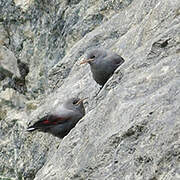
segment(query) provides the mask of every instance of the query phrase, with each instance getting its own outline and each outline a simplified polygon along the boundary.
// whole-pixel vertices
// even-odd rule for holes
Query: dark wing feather
[[[112,61],[114,61],[117,67],[118,66],[119,66],[124,63],[125,60],[120,56],[116,54],[115,54],[112,59]]]
[[[61,124],[69,120],[69,118],[60,117],[53,115],[48,115],[42,118],[31,126],[26,129],[29,131],[33,131],[37,129],[46,129],[58,124]]]

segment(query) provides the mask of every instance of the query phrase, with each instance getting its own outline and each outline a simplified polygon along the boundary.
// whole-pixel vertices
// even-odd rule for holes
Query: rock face
[[[16,58],[15,58],[13,53],[5,47],[0,45],[0,67],[1,77],[4,76],[8,76],[12,77],[13,75],[19,77],[20,77],[20,73],[18,67]]]
[[[26,1],[0,0],[0,46],[14,56],[6,67],[13,74],[20,72],[20,77],[15,78],[7,73],[2,74],[0,66],[0,160],[0,179],[70,180],[90,179],[105,180],[128,180],[158,180],[163,179],[176,180],[180,178],[179,164],[180,160],[180,72],[180,0],[124,0],[120,1],[116,0],[93,0],[89,1],[83,0],[46,0]],[[86,115],[66,137],[62,140],[48,134],[37,132],[30,134],[25,131],[28,124],[34,122],[64,100],[73,96],[88,97],[88,101],[85,105]],[[87,51],[95,47],[104,47],[112,50],[123,57],[126,61],[115,72],[98,94],[99,86],[93,81],[89,66],[80,66],[79,64]],[[15,67],[11,69],[10,63]]]

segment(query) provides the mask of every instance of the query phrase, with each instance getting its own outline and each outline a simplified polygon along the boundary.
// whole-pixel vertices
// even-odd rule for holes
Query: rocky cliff
[[[180,179],[180,74],[180,0],[65,0],[0,0],[0,179],[51,180],[85,180],[89,179],[100,180],[176,180]],[[26,129],[29,123],[33,123],[65,99],[73,96],[88,97],[88,101],[85,105],[86,114],[64,139],[59,139],[51,135],[39,132],[27,133]],[[103,47],[113,51],[125,58],[125,63],[118,68],[98,94],[99,86],[93,80],[89,65],[79,66],[79,62],[84,58],[87,50],[95,47]]]

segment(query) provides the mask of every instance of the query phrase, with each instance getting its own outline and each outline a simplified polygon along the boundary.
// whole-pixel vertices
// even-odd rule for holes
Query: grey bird
[[[38,121],[36,122],[31,126],[27,128],[27,131],[31,132],[35,130],[41,131],[43,132],[47,132],[51,134],[60,138],[62,138],[68,134],[73,127],[75,127],[76,123],[85,115],[85,109],[83,103],[84,100],[88,98],[81,99],[79,98],[71,98],[66,101],[66,102],[59,106],[53,111],[47,115],[43,117]]]
[[[101,49],[93,49],[95,50],[91,50],[87,55],[87,59],[81,62],[80,64],[82,64],[89,63],[93,77],[94,80],[100,85],[104,86],[104,85],[107,81],[113,74],[116,69],[125,61],[122,57],[115,53],[107,50]]]

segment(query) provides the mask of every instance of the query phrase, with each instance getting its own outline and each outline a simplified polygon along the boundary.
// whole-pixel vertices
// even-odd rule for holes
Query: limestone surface
[[[45,0],[27,1],[0,0],[0,22],[3,27],[1,38],[4,42],[0,44],[13,54],[18,61],[17,66],[21,76],[17,81],[7,74],[0,78],[0,94],[5,94],[4,100],[0,100],[0,179],[53,180],[178,180],[180,176],[180,89],[180,4],[179,0],[66,0]],[[85,104],[86,114],[63,140],[48,134],[40,132],[27,133],[26,129],[29,123],[33,123],[46,114],[64,100],[73,96],[88,97]],[[93,80],[89,65],[80,65],[87,51],[96,47],[103,47],[111,50],[123,57],[125,61],[115,72],[100,91],[99,85]],[[21,99],[20,104],[10,102],[15,99]],[[13,87],[11,81],[16,82]],[[12,92],[16,97],[12,98]]]

